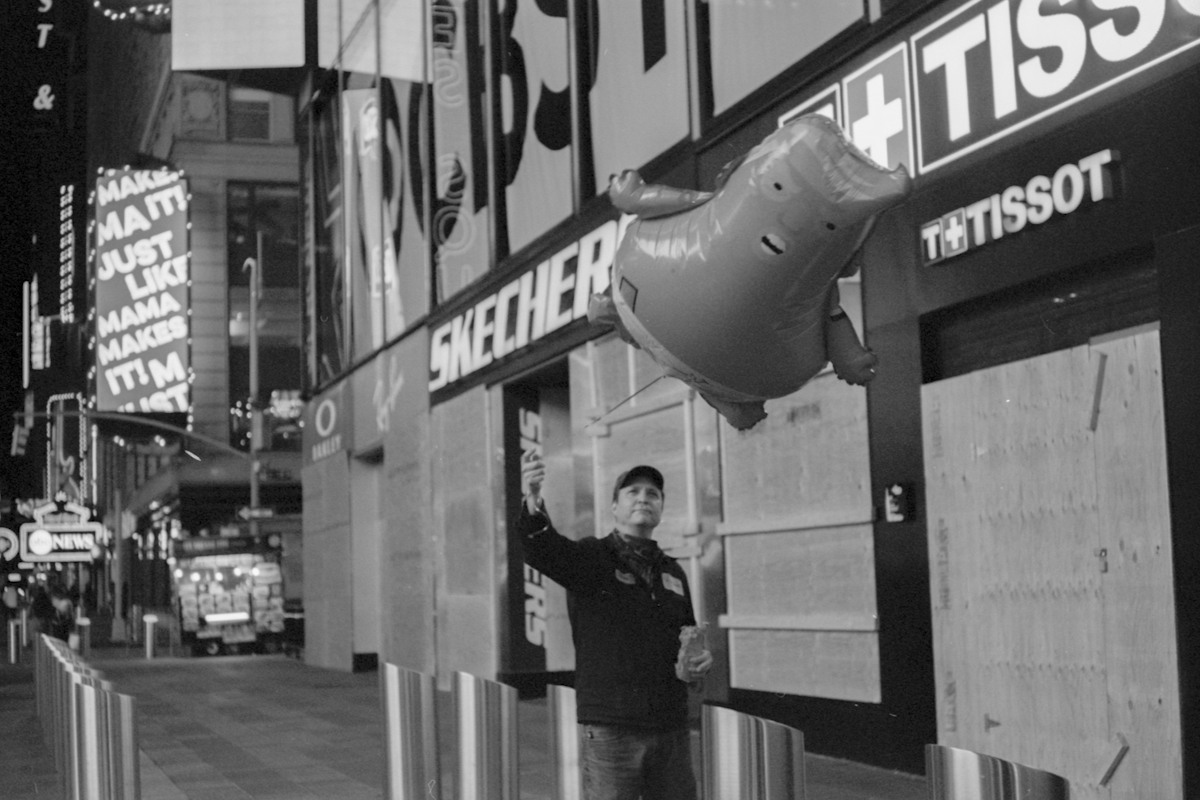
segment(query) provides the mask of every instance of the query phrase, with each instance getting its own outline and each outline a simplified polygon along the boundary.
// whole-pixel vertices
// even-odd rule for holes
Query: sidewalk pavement
[[[384,751],[378,673],[347,673],[306,666],[283,656],[142,659],[138,651],[120,648],[93,651],[90,660],[122,692],[137,697],[143,800],[354,800],[383,797]],[[62,800],[59,777],[41,735],[29,667],[0,666],[0,796],[9,800]],[[806,759],[808,798],[812,800],[926,800],[927,792],[923,778],[810,754]],[[521,700],[518,711],[520,800],[550,800],[548,745],[549,728],[545,700]],[[453,720],[449,693],[438,693],[437,710],[441,746],[442,800],[453,800]]]

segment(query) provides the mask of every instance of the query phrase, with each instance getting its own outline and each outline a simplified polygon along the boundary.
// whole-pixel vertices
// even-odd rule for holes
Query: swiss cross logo
[[[849,75],[843,80],[845,128],[850,139],[874,161],[888,169],[895,169],[902,164],[912,175],[913,155],[907,58],[904,45],[900,44]]]
[[[968,232],[964,210],[960,209],[943,216],[941,220],[942,238],[942,255],[947,258],[961,254],[968,249]]]

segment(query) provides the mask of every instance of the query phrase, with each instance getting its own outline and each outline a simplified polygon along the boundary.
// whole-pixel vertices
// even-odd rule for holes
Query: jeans
[[[616,726],[584,724],[582,728],[580,756],[584,800],[697,800],[696,779],[692,766],[690,733],[687,729],[660,731]]]

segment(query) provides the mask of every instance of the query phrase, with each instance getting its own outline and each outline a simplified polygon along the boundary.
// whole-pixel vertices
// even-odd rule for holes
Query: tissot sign
[[[181,412],[190,408],[188,290],[189,277],[187,187],[180,174],[167,171],[115,170],[98,179],[95,203],[95,246],[96,382],[98,411]]]
[[[883,44],[887,49],[841,74],[836,84],[819,87],[780,116],[780,124],[801,113],[823,113],[837,120],[854,143],[887,168],[905,164],[915,176],[927,174],[1097,95],[1113,90],[1134,77],[1151,69],[1178,70],[1200,58],[1200,0],[968,0],[926,17],[904,40]],[[905,145],[915,140],[915,159],[905,159]]]
[[[924,28],[909,39],[915,95],[918,170],[923,175],[1155,66],[1193,50],[1200,42],[1200,0],[972,0]]]

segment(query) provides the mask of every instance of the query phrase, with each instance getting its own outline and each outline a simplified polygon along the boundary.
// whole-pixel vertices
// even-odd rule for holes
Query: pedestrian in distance
[[[540,457],[531,451],[522,457],[522,478],[527,489],[517,527],[524,538],[526,562],[568,590],[568,609],[576,655],[575,682],[578,721],[581,727],[580,758],[584,800],[696,800],[688,722],[688,694],[712,667],[712,655],[695,637],[697,628],[686,573],[650,538],[661,520],[664,503],[664,482],[660,471],[650,466],[636,466],[618,476],[612,494],[613,532],[602,538],[588,537],[575,542],[557,532],[549,519],[541,493],[546,467]]]
[[[48,593],[52,607],[52,612],[47,618],[42,632],[69,643],[75,650],[77,640],[75,614],[75,610],[69,590],[60,586],[53,586]]]

